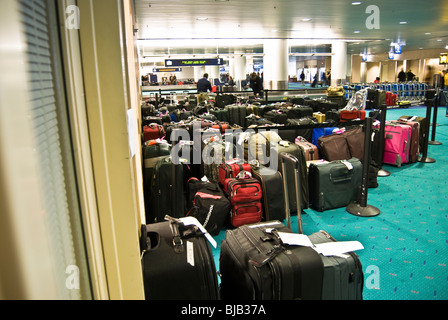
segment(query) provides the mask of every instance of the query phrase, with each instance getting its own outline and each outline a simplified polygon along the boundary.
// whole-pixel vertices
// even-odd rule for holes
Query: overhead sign
[[[180,72],[183,70],[180,68],[155,68],[154,67],[153,72]]]
[[[441,53],[440,58],[439,64],[447,64],[448,62],[448,54],[442,54]]]
[[[224,65],[224,61],[221,57],[217,59],[169,59],[165,60],[165,66],[168,67],[192,66],[198,66],[213,65],[217,66],[218,65]]]

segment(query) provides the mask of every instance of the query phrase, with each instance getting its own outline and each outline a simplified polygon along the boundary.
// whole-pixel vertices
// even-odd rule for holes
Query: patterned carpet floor
[[[365,218],[352,215],[343,208],[319,212],[307,208],[302,218],[305,235],[324,230],[340,241],[360,241],[365,249],[357,251],[363,266],[364,278],[363,300],[448,300],[448,243],[447,176],[446,171],[448,167],[448,117],[446,117],[446,107],[439,107],[435,138],[443,145],[429,145],[427,156],[437,161],[434,163],[422,163],[406,164],[399,168],[385,164],[383,168],[392,174],[387,177],[378,177],[379,187],[368,191],[367,205],[380,209],[380,214],[375,217]],[[388,109],[387,120],[394,120],[403,115],[408,115],[426,117],[426,107],[413,107],[406,109]],[[219,270],[219,246],[214,252],[216,266]],[[226,235],[223,230],[216,238],[219,245]],[[292,217],[293,231],[297,232],[297,217]]]

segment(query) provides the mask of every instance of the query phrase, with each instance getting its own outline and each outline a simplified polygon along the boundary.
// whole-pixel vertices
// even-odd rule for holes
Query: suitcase
[[[349,300],[362,299],[363,283],[363,274],[361,262],[355,252],[350,252],[341,256],[324,256],[307,246],[286,245],[279,237],[279,232],[291,233],[288,207],[285,213],[289,227],[285,227],[280,221],[271,221],[250,225],[227,231],[226,236],[221,245],[220,265],[221,279],[221,296],[223,300]],[[327,233],[322,231],[308,236],[313,245],[336,241]],[[300,184],[299,162],[295,158],[295,183]],[[301,220],[299,215],[299,233],[303,233],[301,226]],[[289,195],[285,193],[285,204],[289,203],[288,199]],[[296,211],[301,211],[299,206]]]
[[[257,179],[253,178],[251,172],[247,171],[241,171],[236,177],[227,179],[224,184],[224,191],[227,195],[230,201],[232,207],[230,221],[233,227],[239,227],[247,224],[251,224],[261,222],[263,214],[262,209],[262,191],[260,182]]]
[[[150,210],[151,189],[154,173],[154,169],[158,161],[169,156],[171,151],[171,146],[168,144],[159,142],[152,140],[145,143],[143,147],[143,156],[144,160],[143,165],[143,181],[144,197],[146,216],[147,222],[151,219],[149,215]]]
[[[271,110],[273,111],[266,112],[264,115],[265,118],[270,121],[277,124],[286,124],[288,117],[287,113],[282,112],[284,111],[278,110]]]
[[[352,120],[360,119],[361,120],[365,120],[366,114],[365,110],[341,110],[340,113],[340,122],[346,122]]]
[[[270,222],[253,225],[243,226],[234,230],[227,230],[225,239],[221,243],[220,265],[221,281],[221,294],[222,300],[239,300],[243,301],[252,300],[319,300],[322,296],[323,274],[323,263],[318,253],[309,247],[291,246],[285,247],[278,238],[267,230],[273,229],[277,232],[292,232],[278,221],[268,221]]]
[[[217,236],[220,232],[231,210],[231,204],[222,190],[217,183],[203,182],[196,178],[191,178],[188,183],[188,211],[187,216],[196,218],[212,236]]]
[[[411,137],[411,127],[407,125],[397,124],[387,122],[385,125],[385,136],[383,161],[383,163],[394,165],[398,167],[409,162],[409,153]]]
[[[294,106],[294,107],[286,109],[285,111],[288,119],[295,119],[308,118],[312,118],[313,116],[313,110],[311,107],[307,106]]]
[[[218,121],[227,122],[229,121],[228,112],[228,110],[224,109],[215,109],[210,111],[210,113],[216,117]]]
[[[166,134],[165,131],[164,127],[162,125],[156,124],[153,123],[143,127],[143,134],[144,142],[151,141],[149,140],[154,140],[164,138]]]
[[[227,161],[231,161],[235,158],[235,154],[236,148],[231,142],[219,140],[217,141],[211,141],[207,143],[203,142],[201,155],[202,154],[201,168],[202,175],[206,177],[211,182],[216,183],[220,183],[219,174],[219,167]]]
[[[246,105],[240,105],[242,106],[236,105],[229,105],[225,107],[228,111],[229,123],[231,126],[236,125],[240,126],[244,128],[246,127]]]
[[[263,166],[253,166],[252,171],[253,177],[259,181],[261,185],[263,194],[262,196],[263,210],[263,218],[265,221],[276,220],[283,220],[285,211],[284,204],[284,195],[282,174],[278,170],[274,170]]]
[[[219,300],[220,298],[216,267],[209,242],[201,231],[195,226],[187,226],[175,219],[150,225],[142,226],[141,246],[142,250],[142,266],[145,296],[146,300]]]
[[[354,158],[352,157],[359,159],[362,163],[363,161],[364,155],[365,135],[362,127],[356,127],[358,128],[350,129],[343,133],[343,135],[346,139],[349,150],[350,156],[350,157],[346,159]]]
[[[327,163],[311,163],[309,167],[309,171],[310,207],[320,212],[328,210],[347,206],[351,203],[357,203],[361,191],[362,179],[362,164],[359,159],[353,158],[349,160],[335,161]]]
[[[418,122],[414,121],[399,120],[391,121],[393,123],[395,123],[409,125],[411,128],[411,137],[409,149],[409,163],[416,163],[420,154],[420,125]]]
[[[423,117],[402,115],[398,120],[399,121],[414,121],[419,123],[419,142],[420,150],[422,151],[424,147],[424,143],[426,135],[426,129],[428,125],[428,123],[427,119]]]
[[[268,161],[269,163],[269,167],[274,167],[269,161],[277,161],[276,162],[276,168],[281,172],[283,176],[293,174],[291,165],[286,167],[286,174],[279,165],[281,162],[280,155],[283,151],[289,153],[300,159],[304,159],[301,162],[300,170],[302,181],[307,181],[307,172],[305,156],[305,152],[299,146],[292,142],[284,140],[274,131],[265,131],[251,136],[248,143],[245,146],[245,157],[251,160],[258,160],[261,165],[268,166]],[[306,183],[300,185],[302,192],[302,201],[304,208],[308,208],[308,184]],[[276,151],[277,153],[276,157],[270,152],[271,148],[274,148],[273,143],[277,145]],[[293,183],[289,183],[288,186],[290,192],[294,192],[295,186]],[[292,208],[296,208],[295,198],[290,198]]]
[[[363,287],[364,283],[364,277],[362,265],[358,255],[354,252],[349,252],[340,256],[328,256],[320,255],[324,267],[323,276],[322,291],[320,299],[325,300],[362,300]],[[328,243],[337,242],[330,234],[322,230],[307,236],[313,245]],[[282,154],[282,167],[286,161],[291,161],[295,163],[295,183],[300,185],[300,174],[298,173],[299,163],[300,159],[294,158],[287,154]],[[298,230],[301,235],[303,232],[300,205],[297,201],[298,223]],[[290,215],[287,207],[286,217],[289,230],[291,228]],[[285,202],[288,202],[289,194],[286,194]],[[295,198],[300,199],[300,197],[297,193]],[[315,286],[321,284],[317,280]],[[362,171],[362,165],[359,171]],[[351,160],[357,161],[356,158]],[[359,159],[357,164],[359,167]],[[317,165],[313,163],[309,165]],[[314,276],[311,273],[310,277]]]
[[[318,146],[318,140],[320,137],[329,135],[333,134],[334,130],[335,131],[341,130],[339,128],[335,127],[328,127],[326,128],[315,128],[313,129],[311,143],[317,146]]]
[[[320,156],[324,159],[330,162],[338,160],[346,160],[351,158],[350,151],[345,135],[342,133],[336,133],[329,135],[320,137],[318,140],[318,148]]]
[[[295,141],[296,136],[301,136],[305,138],[307,141],[312,141],[313,131],[312,127],[307,129],[297,129],[283,130],[279,130],[279,134],[282,138],[283,139],[289,141]],[[313,125],[314,121],[310,118],[303,118],[299,119],[288,119],[286,123],[286,126],[306,126]]]
[[[313,114],[314,118],[316,118],[318,122],[318,123],[322,123],[326,121],[326,114],[324,114],[320,112],[317,112]]]
[[[246,171],[251,172],[251,165],[247,163],[241,163],[233,161],[227,163],[223,163],[219,165],[219,181],[222,186],[225,186],[225,181],[230,178],[235,178],[242,171]]]
[[[302,148],[305,154],[305,157],[306,161],[310,161],[317,160],[319,159],[319,155],[318,148],[303,137],[300,136],[295,139],[295,144]]]
[[[150,224],[163,221],[164,217],[168,215],[175,218],[185,217],[185,197],[184,193],[185,189],[184,165],[176,165],[171,161],[171,157],[167,156],[159,160],[154,168],[154,173],[151,185],[150,206],[150,210],[149,214],[147,213],[148,218],[147,223]]]

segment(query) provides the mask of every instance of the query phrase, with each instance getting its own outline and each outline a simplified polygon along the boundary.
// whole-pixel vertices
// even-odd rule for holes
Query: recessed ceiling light
[[[430,32],[426,32],[425,35],[431,35],[431,33]]]
[[[310,18],[304,18],[302,19],[301,20],[301,21],[306,22],[313,20]]]
[[[439,42],[440,42],[444,41],[441,39],[436,40]]]
[[[362,4],[362,2],[352,2],[352,5],[358,5]]]
[[[354,33],[360,33],[360,31],[354,31]]]
[[[400,24],[407,24],[407,22],[405,21],[401,21]]]
[[[200,21],[204,21],[209,19],[206,17],[197,17],[196,21],[197,20]]]

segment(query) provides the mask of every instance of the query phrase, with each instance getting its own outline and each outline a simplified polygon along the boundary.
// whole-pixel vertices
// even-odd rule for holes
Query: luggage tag
[[[341,161],[341,163],[345,165],[350,172],[351,169],[352,171],[354,167],[353,166],[350,162],[346,161]]]

